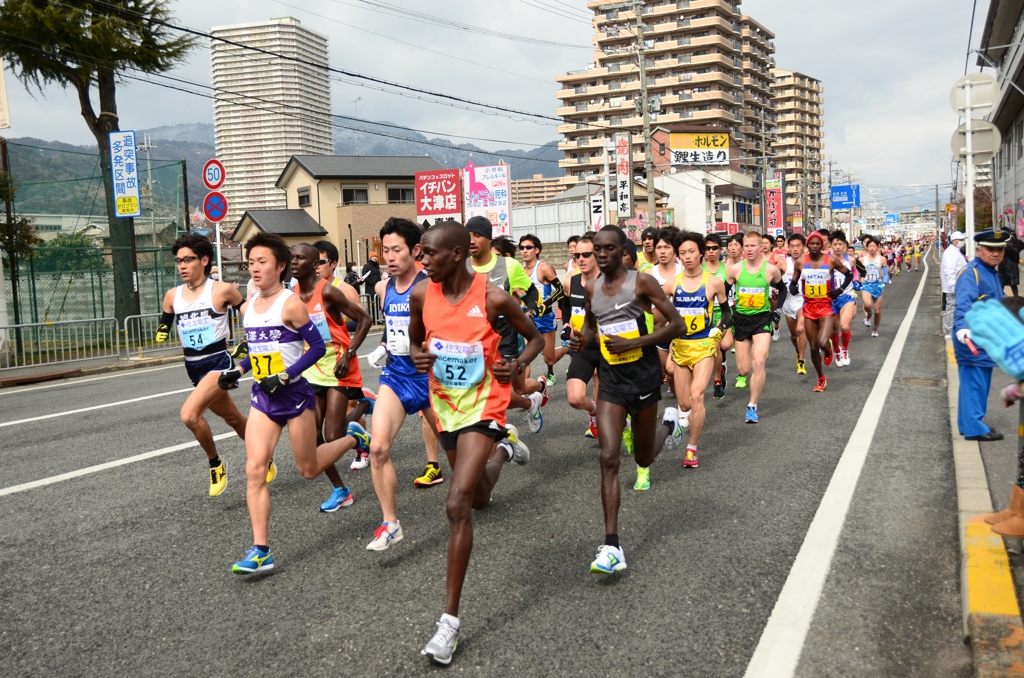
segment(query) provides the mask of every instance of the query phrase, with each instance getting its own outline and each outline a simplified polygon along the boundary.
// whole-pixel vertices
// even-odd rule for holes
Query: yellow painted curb
[[[991,527],[979,516],[967,521],[965,538],[966,582],[968,594],[968,613],[972,615],[998,615],[1019,617],[1020,613],[1007,554],[1001,536],[992,531]]]
[[[952,344],[947,344],[947,351],[949,362],[953,365],[957,365],[954,348],[953,348]]]

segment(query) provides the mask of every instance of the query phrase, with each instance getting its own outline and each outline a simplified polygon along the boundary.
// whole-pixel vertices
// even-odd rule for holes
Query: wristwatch
[[[523,374],[525,370],[525,367],[523,363],[517,358],[514,362],[516,363],[519,369],[517,374]]]

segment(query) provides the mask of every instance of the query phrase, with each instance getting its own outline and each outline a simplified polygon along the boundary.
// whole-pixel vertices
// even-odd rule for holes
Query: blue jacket
[[[982,349],[978,347],[979,355],[973,355],[968,347],[956,339],[956,334],[960,329],[969,328],[964,317],[976,301],[982,299],[1001,299],[1003,295],[1003,288],[996,269],[983,263],[980,259],[976,258],[959,272],[956,280],[955,291],[956,304],[953,325],[953,346],[958,365],[974,367],[995,367],[996,365]]]

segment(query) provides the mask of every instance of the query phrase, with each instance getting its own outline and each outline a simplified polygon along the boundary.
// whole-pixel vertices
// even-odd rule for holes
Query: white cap
[[[964,240],[965,236],[962,232],[958,231],[954,231],[951,235],[951,240]]]

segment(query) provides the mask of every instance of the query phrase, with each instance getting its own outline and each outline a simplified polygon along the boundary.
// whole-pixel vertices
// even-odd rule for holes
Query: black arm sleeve
[[[859,258],[858,258],[855,263],[856,268],[859,273],[862,277],[866,275],[866,268]]]
[[[781,309],[787,297],[787,292],[788,292],[786,284],[780,280],[778,283],[773,283],[771,286],[779,292],[776,300],[776,308]]]
[[[571,301],[567,296],[563,296],[558,302],[562,321],[564,323],[568,323],[571,316]]]
[[[555,280],[550,283],[553,289],[551,295],[542,302],[547,309],[552,309],[554,304],[559,302],[565,298],[565,292],[561,282],[559,279],[555,278]]]
[[[727,329],[732,326],[732,310],[729,304],[725,303],[724,305],[720,305],[721,313],[721,318],[719,323],[719,327],[723,332]]]
[[[845,291],[849,287],[853,280],[853,272],[848,270],[843,276],[843,281],[840,287],[840,291]]]
[[[538,315],[538,309],[539,293],[535,285],[533,283],[526,291],[521,300],[526,307],[527,311],[532,311],[534,316]]]
[[[173,324],[176,315],[172,312],[162,311],[160,319],[160,325],[165,325],[169,327]]]

